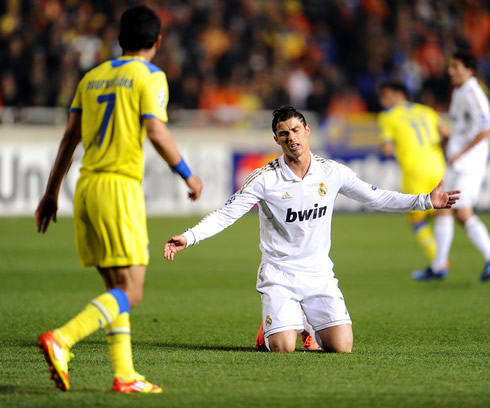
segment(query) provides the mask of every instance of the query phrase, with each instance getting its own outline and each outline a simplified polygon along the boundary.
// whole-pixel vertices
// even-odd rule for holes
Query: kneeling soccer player
[[[331,225],[334,203],[339,193],[381,210],[399,212],[437,208],[449,208],[456,202],[458,191],[441,192],[442,181],[430,194],[413,195],[379,189],[362,181],[347,167],[334,161],[321,158],[310,151],[309,142],[310,127],[302,114],[290,106],[283,106],[273,112],[272,128],[275,142],[282,148],[282,155],[250,174],[241,187],[222,208],[210,214],[194,227],[179,235],[171,237],[165,245],[163,253],[166,259],[173,260],[176,253],[220,232],[245,214],[257,203],[259,208],[261,261],[258,271],[256,287],[261,296],[264,333],[269,349],[274,352],[291,352],[295,350],[297,332],[304,330],[302,310],[313,330],[317,342],[324,350],[332,352],[351,352],[353,343],[352,324],[343,296],[333,272],[333,264],[329,257]]]

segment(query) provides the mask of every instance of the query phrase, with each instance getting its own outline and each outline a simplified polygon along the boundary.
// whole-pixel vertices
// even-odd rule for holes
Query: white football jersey
[[[329,257],[331,242],[331,223],[335,200],[339,193],[354,199],[374,208],[386,211],[401,212],[433,208],[428,194],[411,195],[379,189],[360,180],[351,169],[339,163],[312,154],[311,164],[308,172],[303,179],[295,175],[286,163],[283,155],[251,173],[245,181],[241,189],[234,194],[223,207],[205,217],[194,227],[184,233],[187,239],[187,246],[193,245],[222,231],[250,210],[254,204],[258,204],[260,224],[260,247],[262,254],[262,261],[292,270],[315,274],[320,273],[326,269],[332,271],[333,264]]]
[[[485,94],[479,85],[476,78],[472,77],[459,87],[454,90],[452,96],[449,111],[452,127],[451,135],[448,142],[447,151],[448,159],[460,153],[482,130],[490,129],[490,111],[489,102]],[[484,139],[456,161],[453,167],[458,171],[468,173],[475,170],[480,171],[485,171],[488,154],[488,140]]]

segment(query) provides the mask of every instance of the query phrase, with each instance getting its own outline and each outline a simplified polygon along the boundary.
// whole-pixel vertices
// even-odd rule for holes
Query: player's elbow
[[[152,144],[159,143],[165,137],[167,133],[165,124],[156,118],[146,118],[144,122],[145,127],[148,138]]]

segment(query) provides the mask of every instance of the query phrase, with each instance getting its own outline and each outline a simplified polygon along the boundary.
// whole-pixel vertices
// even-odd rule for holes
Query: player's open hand
[[[444,180],[441,180],[440,182],[434,189],[430,194],[430,198],[433,206],[436,209],[451,208],[459,198],[458,194],[462,192],[459,190],[444,192],[442,191],[442,187],[444,183]]]
[[[189,193],[189,198],[194,201],[198,199],[200,197],[202,190],[203,186],[201,181],[198,176],[192,175],[186,181],[187,186],[192,190]]]
[[[185,249],[187,244],[187,238],[182,235],[179,235],[171,237],[165,245],[163,250],[163,254],[166,259],[172,261],[174,258],[175,254]]]
[[[36,224],[37,224],[38,232],[45,233],[49,225],[50,221],[56,222],[57,204],[57,199],[51,195],[45,194],[41,199],[39,204],[35,212]]]

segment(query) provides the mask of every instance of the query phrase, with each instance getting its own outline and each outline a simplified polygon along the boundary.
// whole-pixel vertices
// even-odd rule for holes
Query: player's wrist
[[[185,159],[181,159],[181,161],[175,165],[171,167],[172,171],[178,174],[185,180],[189,179],[192,175],[192,172],[184,160]]]
[[[426,194],[426,196],[424,202],[424,206],[425,210],[434,209],[430,195],[431,194]]]
[[[184,236],[186,239],[186,248],[187,248],[196,244],[197,244],[197,241],[194,234],[191,230],[187,230],[181,235]]]

